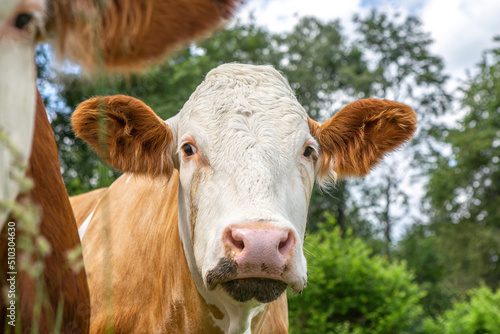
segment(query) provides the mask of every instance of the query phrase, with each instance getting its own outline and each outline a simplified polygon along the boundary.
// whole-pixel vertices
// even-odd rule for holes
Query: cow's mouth
[[[209,290],[213,290],[219,285],[233,298],[237,301],[244,302],[254,299],[262,303],[268,303],[273,301],[280,297],[287,288],[289,284],[277,277],[251,277],[253,276],[240,277],[243,275],[238,273],[238,269],[234,261],[229,258],[222,258],[216,267],[208,272],[206,279],[206,283]]]
[[[244,302],[254,299],[262,303],[268,303],[273,301],[280,297],[287,287],[287,283],[283,282],[283,281],[266,278],[243,278],[241,279],[236,279],[225,282],[221,284],[226,292],[237,301]]]

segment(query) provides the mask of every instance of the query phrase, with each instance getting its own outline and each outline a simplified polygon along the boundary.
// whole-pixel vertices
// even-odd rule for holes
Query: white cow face
[[[315,179],[333,179],[337,176],[363,176],[387,153],[410,138],[415,130],[415,113],[406,105],[386,100],[366,99],[351,103],[322,125],[311,120],[297,101],[285,79],[273,67],[227,64],[211,71],[177,116],[163,123],[143,102],[124,96],[96,98],[83,102],[75,111],[73,122],[76,133],[92,145],[101,156],[116,168],[125,171],[169,178],[174,167],[179,170],[179,229],[189,267],[199,291],[205,296],[215,293],[236,302],[265,303],[276,299],[288,288],[297,293],[305,287],[307,278],[306,262],[302,251],[308,205]],[[108,133],[99,133],[98,121],[100,112],[107,113]]]
[[[9,144],[5,143],[5,139],[0,139],[0,202],[7,200],[14,200],[18,194],[19,186],[12,178],[12,167],[17,155],[18,161],[27,164],[31,149],[34,125],[35,103],[36,94],[35,85],[36,73],[34,59],[34,50],[35,40],[41,26],[44,14],[44,1],[30,0],[2,0],[0,6],[0,137],[8,138]],[[2,227],[7,214],[6,212],[0,212],[0,228]]]
[[[207,289],[214,289],[220,285],[236,299],[242,301],[254,298],[263,301],[275,300],[288,285],[297,293],[305,287],[307,273],[305,259],[302,250],[308,205],[315,176],[315,165],[321,149],[309,130],[306,112],[297,101],[285,79],[271,67],[228,64],[211,71],[189,100],[176,118],[167,122],[176,132],[178,152],[177,158],[180,175],[179,214],[181,235],[187,252],[193,259]],[[237,286],[230,286],[226,281],[236,282]]]

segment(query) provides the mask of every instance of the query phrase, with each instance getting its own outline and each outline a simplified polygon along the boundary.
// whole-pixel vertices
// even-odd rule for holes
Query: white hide
[[[209,292],[204,282],[207,272],[215,267],[223,256],[222,234],[228,226],[265,220],[277,228],[291,229],[295,235],[296,243],[287,280],[293,291],[298,292],[304,288],[307,278],[306,262],[302,250],[308,206],[314,181],[314,161],[303,156],[304,145],[311,146],[319,152],[318,145],[309,132],[306,112],[296,99],[286,80],[273,67],[233,64],[225,64],[211,71],[193,94],[177,116],[167,121],[177,140],[180,177],[179,200],[179,228],[190,270],[198,289],[209,304],[215,304],[229,316],[215,322],[222,328],[231,333],[242,333],[249,330],[251,320],[263,306],[257,302],[237,303],[219,287]],[[199,164],[193,158],[183,156],[182,146],[187,143],[196,145]],[[190,211],[195,206],[198,210],[194,234],[191,230]],[[191,192],[192,187],[196,187],[196,192]]]
[[[27,165],[31,149],[34,126],[34,119],[36,91],[35,87],[36,71],[34,61],[34,41],[38,25],[41,21],[44,11],[44,1],[27,0],[21,1],[8,0],[0,4],[0,129],[20,156],[20,163]],[[17,197],[19,190],[18,182],[12,179],[13,158],[12,149],[9,149],[5,140],[0,140],[0,202],[11,201]],[[22,31],[13,26],[16,16],[21,12],[33,15],[33,21]],[[0,211],[0,229],[7,216],[7,211]]]

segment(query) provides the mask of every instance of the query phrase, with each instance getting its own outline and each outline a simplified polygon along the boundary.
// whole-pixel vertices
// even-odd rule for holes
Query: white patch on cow
[[[233,299],[224,293],[220,287],[215,290],[217,291],[208,291],[202,286],[199,290],[208,304],[216,305],[225,315],[222,319],[217,319],[212,316],[213,319],[216,326],[222,329],[225,333],[234,334],[240,334],[251,333],[251,323],[252,319],[264,310],[266,304],[262,304],[254,300],[244,303],[238,303],[236,306]],[[195,280],[195,284],[201,283],[199,275]]]
[[[232,308],[228,309],[229,313],[229,318],[232,319],[229,328],[229,333],[251,333],[251,322],[254,317],[265,309],[265,304],[261,304],[255,303],[255,306],[250,303],[246,307],[236,308]]]
[[[88,230],[89,225],[92,218],[96,209],[94,209],[78,229],[80,240],[82,240],[85,235],[87,230]]]
[[[16,1],[9,0],[5,4],[2,0],[0,13],[0,131],[8,138],[9,144],[0,139],[0,202],[15,200],[20,190],[18,182],[12,178],[17,168],[13,168],[16,155],[20,158],[15,162],[27,165],[31,150],[34,126],[36,93],[35,86],[36,73],[34,61],[34,40],[38,27],[41,23],[44,7],[43,2],[34,0]],[[14,27],[13,23],[20,9],[24,12],[32,14],[34,18],[28,27],[22,31]],[[9,212],[1,211],[0,216],[0,230]],[[17,151],[14,155],[13,150]]]
[[[208,303],[216,305],[227,317],[215,322],[230,333],[244,333],[249,331],[251,320],[262,309],[263,305],[253,300],[243,303],[237,303],[219,286],[214,290],[209,291],[204,281],[208,271],[215,268],[221,259],[226,256],[222,240],[224,230],[229,226],[260,221],[269,222],[273,227],[292,231],[296,241],[290,268],[283,277],[296,293],[305,287],[307,270],[302,248],[308,205],[315,175],[314,163],[302,155],[304,144],[312,139],[308,126],[306,112],[296,99],[286,80],[270,66],[257,66],[234,64],[227,64],[212,70],[192,95],[179,114],[174,118],[167,120],[177,139],[180,184],[179,189],[179,229],[189,267],[198,290]],[[196,159],[184,157],[180,146],[187,140],[192,140],[198,149]],[[194,215],[196,222],[190,221]]]

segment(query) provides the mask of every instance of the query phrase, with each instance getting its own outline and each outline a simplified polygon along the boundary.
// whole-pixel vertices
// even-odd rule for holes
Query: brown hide
[[[39,93],[37,99],[33,145],[27,175],[33,179],[34,187],[27,196],[32,198],[41,213],[40,234],[48,240],[52,248],[51,253],[43,259],[44,268],[43,277],[34,279],[19,269],[21,253],[17,248],[17,301],[20,311],[17,315],[22,321],[22,327],[23,333],[29,333],[32,325],[38,329],[40,333],[47,333],[54,327],[58,305],[61,300],[64,304],[61,332],[66,333],[87,333],[89,328],[90,310],[90,299],[85,270],[81,269],[76,273],[70,268],[67,259],[67,252],[80,246],[78,233],[67,193],[60,172],[56,143]],[[47,297],[42,309],[41,317],[38,324],[33,323],[32,315],[35,292],[40,293],[35,288],[35,283],[42,283],[44,293]],[[5,278],[7,260],[5,232],[4,228],[0,242],[0,250],[2,270],[1,279],[2,287],[6,285]],[[5,314],[6,310],[3,306],[0,315],[0,328],[4,329]],[[21,232],[16,228],[16,241],[19,242]],[[8,327],[13,333],[16,327]]]
[[[229,20],[240,0],[111,0],[105,1],[83,0],[60,1],[52,0],[52,13],[47,30],[55,33],[55,45],[58,53],[78,63],[88,69],[94,69],[99,67],[126,72],[135,69],[150,66],[152,62],[180,45],[205,34],[218,27],[225,20]]]
[[[86,198],[88,202],[96,203],[96,197],[100,197],[96,207],[89,206],[82,198],[73,200],[75,215],[82,218],[78,225],[95,209],[93,217],[83,240],[84,255],[91,294],[92,315],[91,322],[91,333],[102,333],[109,325],[117,333],[221,333],[220,329],[215,326],[211,316],[219,320],[224,314],[214,306],[207,304],[198,292],[190,273],[184,253],[178,230],[178,173],[175,169],[169,181],[162,182],[158,179],[127,174],[117,180],[105,191]],[[257,316],[252,323],[252,333],[288,333],[287,299],[285,294],[277,300],[267,305],[264,311]],[[106,314],[112,314],[107,321]]]

